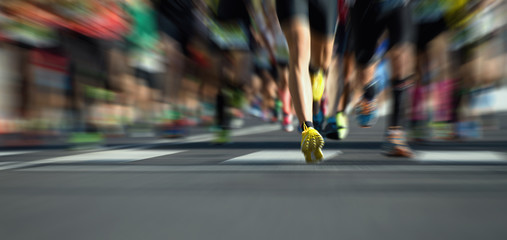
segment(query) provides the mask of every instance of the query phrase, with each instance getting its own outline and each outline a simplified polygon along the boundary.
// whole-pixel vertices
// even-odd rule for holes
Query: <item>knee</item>
[[[392,69],[392,76],[399,78],[404,78],[414,73],[415,61],[411,46],[407,45],[403,45],[401,46],[396,46],[390,50],[389,57],[391,61]]]

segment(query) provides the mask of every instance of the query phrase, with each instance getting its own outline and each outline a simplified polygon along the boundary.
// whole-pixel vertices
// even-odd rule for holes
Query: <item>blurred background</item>
[[[411,0],[415,36],[414,55],[415,76],[406,113],[407,134],[417,156],[411,159],[382,156],[380,151],[385,135],[386,117],[381,117],[375,127],[364,129],[352,122],[352,110],[364,89],[355,79],[355,65],[339,50],[343,42],[335,41],[336,50],[318,117],[322,118],[332,111],[338,97],[348,101],[350,135],[343,141],[326,141],[324,163],[317,165],[305,164],[287,85],[288,48],[276,16],[274,0],[0,0],[0,239],[272,239],[460,239],[507,239],[507,160],[507,18],[507,0]],[[375,79],[379,82],[381,113],[388,115],[390,63],[384,56],[389,39],[382,38],[377,51],[379,58]],[[350,29],[346,7],[339,8],[341,29]],[[348,79],[348,100],[344,96],[344,79]],[[337,0],[341,6],[350,0]]]
[[[238,20],[223,20],[218,12],[219,0],[176,0],[170,1],[124,0],[3,0],[0,6],[0,146],[29,146],[55,143],[76,144],[139,134],[154,134],[161,137],[184,137],[192,126],[205,126],[214,131],[240,127],[244,118],[251,116],[271,122],[284,122],[284,113],[292,110],[282,104],[285,70],[278,68],[277,61],[288,54],[276,16],[274,0],[253,1],[244,12],[238,11]],[[480,138],[483,132],[499,127],[495,112],[507,110],[505,99],[507,38],[505,13],[507,9],[505,1],[495,0],[448,1],[444,11],[447,28],[443,37],[433,41],[425,53],[418,56],[417,75],[419,79],[413,91],[409,115],[412,140],[462,140]],[[422,0],[414,2],[414,18],[431,16],[432,4],[441,4],[447,1]],[[377,77],[386,83],[389,78],[388,62],[379,65]],[[329,80],[331,86],[341,78],[340,64],[330,71],[337,72]],[[327,90],[327,98],[336,95],[332,90]],[[248,28],[241,22],[252,21]]]

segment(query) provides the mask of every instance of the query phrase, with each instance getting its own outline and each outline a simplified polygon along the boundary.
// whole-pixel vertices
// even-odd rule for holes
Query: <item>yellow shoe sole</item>
[[[301,146],[301,150],[305,158],[306,163],[316,163],[322,161],[323,159],[322,147],[324,146],[324,140],[322,136],[318,133],[318,131],[312,128],[309,128],[309,129],[303,132]]]

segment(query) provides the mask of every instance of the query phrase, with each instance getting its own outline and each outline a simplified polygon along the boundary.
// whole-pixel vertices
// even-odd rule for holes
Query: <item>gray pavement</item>
[[[184,140],[144,139],[124,146],[118,144],[111,148],[72,151],[61,149],[0,152],[0,239],[461,239],[506,239],[507,199],[507,121],[501,121],[500,129],[486,134],[484,139],[461,142],[434,142],[414,146],[419,156],[415,159],[397,159],[387,158],[380,154],[384,122],[380,121],[374,129],[361,129],[353,127],[350,137],[345,142],[327,141],[325,147],[326,161],[319,165],[305,165],[299,157],[299,134],[282,132],[274,125],[253,122],[236,134],[233,143],[220,146],[209,144],[209,133],[199,132]]]

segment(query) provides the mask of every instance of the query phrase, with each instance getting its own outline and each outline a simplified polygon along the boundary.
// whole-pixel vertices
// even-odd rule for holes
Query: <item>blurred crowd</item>
[[[224,16],[221,12],[225,1],[215,0],[2,0],[0,7],[0,145],[7,146],[34,144],[41,139],[64,138],[71,143],[101,141],[105,138],[149,132],[164,137],[183,137],[190,127],[199,125],[211,127],[217,134],[216,143],[229,142],[229,129],[242,126],[243,119],[252,116],[271,122],[279,122],[287,132],[293,130],[292,108],[287,83],[288,49],[276,15],[275,0],[246,0],[248,4],[235,5],[243,0],[226,1],[230,8],[237,9],[234,16]],[[416,140],[480,138],[482,129],[496,127],[494,112],[506,75],[507,32],[505,32],[507,3],[501,0],[413,0],[414,23],[429,18],[438,9],[443,10],[447,27],[444,33],[433,39],[425,50],[417,57],[418,80],[411,94],[411,110],[406,113],[410,120],[411,137]],[[329,99],[334,99],[344,84],[337,84],[346,75],[351,89],[348,97],[351,107],[360,91],[354,84],[354,65],[335,60],[330,71],[326,92],[319,110],[322,116],[331,108]],[[380,61],[375,76],[387,86],[389,77],[388,62]],[[445,3],[446,8],[435,8],[431,5]],[[414,26],[420,36],[424,36],[424,30]]]

